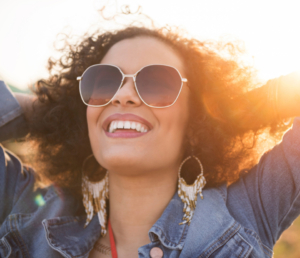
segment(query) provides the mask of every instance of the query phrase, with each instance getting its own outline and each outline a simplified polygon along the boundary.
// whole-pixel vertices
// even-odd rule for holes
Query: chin
[[[143,169],[138,167],[143,164],[144,164],[145,159],[145,155],[139,155],[142,153],[131,152],[125,151],[127,152],[117,153],[106,153],[103,155],[98,159],[97,159],[99,163],[109,171],[113,171],[118,172],[124,174],[124,173],[133,175],[136,174],[134,171],[140,171]]]

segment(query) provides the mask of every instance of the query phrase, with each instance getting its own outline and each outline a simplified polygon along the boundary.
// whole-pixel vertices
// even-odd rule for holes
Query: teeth
[[[131,129],[136,129],[136,123],[135,122],[131,122]]]
[[[138,131],[141,131],[141,125],[142,124],[138,123],[136,124],[136,128],[134,128]]]
[[[124,122],[123,121],[119,121],[117,125],[118,130],[119,129],[123,129],[124,127]]]
[[[129,121],[125,121],[124,125],[124,129],[130,129],[131,125],[130,127],[130,122]]]
[[[108,132],[109,131],[110,133],[114,133],[116,129],[133,129],[139,132],[141,132],[143,133],[148,131],[146,127],[142,124],[138,122],[124,121],[112,121],[109,126]]]
[[[114,124],[112,123],[111,123],[109,128],[109,132],[112,133],[113,132],[113,128]]]

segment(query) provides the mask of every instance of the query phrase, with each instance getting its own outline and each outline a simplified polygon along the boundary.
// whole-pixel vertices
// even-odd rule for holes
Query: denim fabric
[[[19,138],[25,136],[28,132],[28,128],[25,119],[24,115],[22,114],[22,110],[17,101],[9,90],[6,86],[4,82],[0,80],[0,142],[4,142],[6,140],[13,138]]]
[[[216,188],[204,188],[203,193],[204,199],[198,198],[198,203],[191,224],[179,225],[183,216],[183,204],[176,192],[161,216],[148,232],[151,243],[138,248],[139,257],[150,257],[149,253],[152,247],[156,246],[162,249],[165,257],[176,258],[205,258],[250,257],[254,258],[271,257],[274,244],[281,234],[296,218],[300,212],[300,118],[296,118],[292,127],[284,136],[282,142],[263,155],[258,164],[247,173],[243,173],[238,181],[229,186],[225,184]],[[0,146],[0,257],[31,257],[35,258],[46,257],[74,257],[78,258],[87,257],[95,242],[100,236],[100,226],[96,215],[88,226],[84,228],[86,218],[81,200],[76,199],[66,191],[53,186],[43,189],[34,189],[34,171],[26,167],[11,153]],[[2,108],[8,104],[0,101],[0,114],[5,117],[12,111]],[[9,93],[1,87],[0,95]]]

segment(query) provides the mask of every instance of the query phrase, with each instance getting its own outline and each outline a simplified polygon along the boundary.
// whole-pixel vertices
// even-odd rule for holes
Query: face
[[[133,78],[125,78],[122,86],[109,104],[103,107],[87,107],[87,117],[89,136],[93,153],[98,162],[112,173],[121,173],[125,175],[138,175],[148,173],[160,173],[163,171],[177,170],[182,160],[183,148],[183,142],[186,132],[186,127],[188,119],[188,99],[189,91],[185,82],[183,85],[182,90],[177,100],[173,106],[165,108],[152,108],[145,105],[139,97],[135,89]],[[119,42],[112,46],[101,62],[103,64],[109,64],[117,66],[122,70],[124,74],[134,74],[143,67],[152,64],[161,64],[173,66],[180,72],[182,78],[186,78],[183,63],[179,55],[169,46],[155,38],[147,37],[137,37],[130,39],[126,39]],[[116,123],[119,121],[128,121],[137,125],[144,129],[142,133],[132,129],[123,129],[117,130],[113,133],[109,133],[109,129],[110,123]]]

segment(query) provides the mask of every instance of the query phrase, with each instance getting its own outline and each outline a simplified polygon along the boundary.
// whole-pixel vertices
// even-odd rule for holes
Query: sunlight
[[[243,41],[246,49],[246,54],[257,69],[259,78],[262,82],[300,69],[300,36],[298,32],[300,17],[297,12],[297,1],[288,0],[283,4],[269,0],[263,1],[255,0],[247,2],[234,0],[224,1],[220,0],[202,1],[187,0],[183,2],[179,1],[118,0],[117,2],[119,7],[125,4],[131,5],[134,10],[140,4],[143,12],[153,18],[158,25],[177,25],[185,29],[192,35],[201,40],[216,40],[225,37]],[[53,55],[58,56],[53,47],[57,34],[61,32],[67,32],[73,35],[81,35],[92,28],[109,26],[99,19],[99,14],[97,10],[107,3],[109,7],[108,14],[112,14],[116,10],[115,1],[111,0],[72,0],[46,0],[42,1],[34,0],[17,0],[13,1],[5,0],[0,3],[0,76],[9,83],[18,87],[25,88],[39,78],[47,76],[46,64],[48,58]]]

